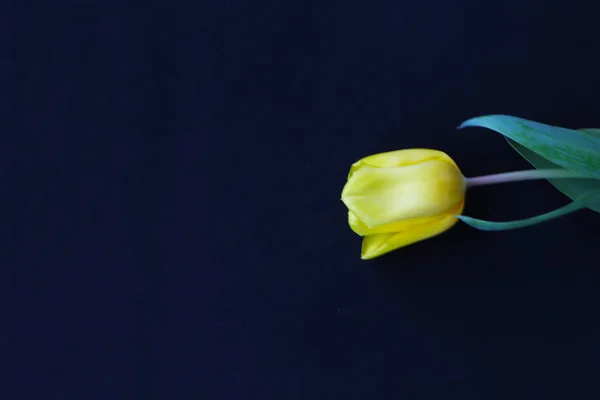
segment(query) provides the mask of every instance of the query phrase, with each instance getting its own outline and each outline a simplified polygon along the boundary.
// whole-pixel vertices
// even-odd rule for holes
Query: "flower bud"
[[[408,149],[372,155],[355,162],[352,166],[341,197],[348,209],[348,222],[354,232],[364,237],[361,259],[371,259],[405,246],[437,235],[449,229],[459,220],[455,217],[463,212],[466,186],[464,177],[454,161],[447,155],[441,151],[425,149]]]

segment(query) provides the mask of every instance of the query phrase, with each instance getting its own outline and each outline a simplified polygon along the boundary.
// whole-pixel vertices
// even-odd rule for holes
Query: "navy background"
[[[373,261],[360,261],[360,239],[347,227],[346,210],[339,198],[351,162],[366,155],[402,148],[429,147],[447,151],[467,176],[529,168],[497,133],[480,129],[455,130],[462,121],[483,114],[502,113],[573,128],[600,127],[600,38],[594,6],[577,8],[577,2],[386,1],[350,2],[228,0],[178,3],[74,1],[3,3],[0,9],[2,103],[0,109],[1,347],[0,399],[495,399],[597,398],[600,367],[600,273],[597,262],[600,216],[584,211],[537,227],[502,233],[482,233],[460,224],[445,234]],[[526,217],[561,206],[568,201],[546,182],[533,182],[480,188],[469,193],[467,215],[496,220]]]

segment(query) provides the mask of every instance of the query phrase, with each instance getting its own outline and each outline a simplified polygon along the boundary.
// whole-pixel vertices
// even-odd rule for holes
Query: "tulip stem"
[[[573,171],[563,169],[536,169],[532,170],[527,170],[510,172],[488,175],[469,178],[466,178],[467,187],[471,187],[521,181],[543,179],[555,179],[578,178],[591,178],[587,176]]]

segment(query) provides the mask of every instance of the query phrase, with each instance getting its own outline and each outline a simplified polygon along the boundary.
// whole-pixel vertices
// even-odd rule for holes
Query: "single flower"
[[[365,260],[374,258],[394,250],[445,232],[458,222],[457,215],[461,214],[464,208],[466,186],[466,180],[453,160],[446,154],[440,151],[427,149],[407,149],[371,155],[356,162],[351,166],[347,182],[343,189],[341,198],[348,209],[348,221],[352,230],[363,238],[361,258]]]

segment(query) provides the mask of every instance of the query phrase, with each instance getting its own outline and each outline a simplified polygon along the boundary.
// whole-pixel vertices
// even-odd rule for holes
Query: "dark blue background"
[[[598,262],[600,215],[585,211],[525,230],[486,234],[460,224],[443,235],[369,262],[360,260],[360,239],[349,230],[340,194],[351,162],[366,155],[402,148],[429,147],[447,151],[467,176],[529,168],[498,134],[481,129],[454,130],[463,120],[488,113],[504,113],[571,128],[600,127],[600,39],[596,6],[577,7],[577,2],[395,1],[355,2],[222,0],[179,3],[74,1],[4,3],[0,8],[1,83],[0,124],[1,354],[0,399],[37,399],[497,399],[598,398],[597,378],[600,371],[600,273]],[[482,188],[469,193],[467,215],[495,220],[522,218],[564,205],[568,199],[542,181]]]

